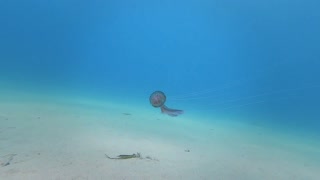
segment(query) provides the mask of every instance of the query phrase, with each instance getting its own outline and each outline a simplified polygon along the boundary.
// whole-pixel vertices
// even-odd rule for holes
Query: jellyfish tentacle
[[[183,114],[184,112],[183,110],[173,109],[166,107],[168,106],[162,105],[161,108],[161,112],[170,116],[174,116],[173,117]]]

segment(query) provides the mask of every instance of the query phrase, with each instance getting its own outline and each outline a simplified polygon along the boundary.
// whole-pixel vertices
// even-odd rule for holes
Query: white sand
[[[181,179],[185,180],[206,179],[232,180],[269,179],[293,180],[298,179],[320,179],[320,145],[316,140],[299,137],[293,134],[285,134],[274,130],[252,125],[233,122],[214,120],[210,123],[192,117],[187,114],[178,118],[174,118],[163,115],[157,110],[150,108],[138,108],[133,105],[114,104],[110,102],[97,102],[80,99],[59,100],[43,99],[34,97],[26,98],[17,97],[13,99],[2,96],[0,103],[0,163],[7,166],[0,166],[0,179],[10,180],[15,179],[34,180],[39,179],[99,179],[134,180]],[[140,152],[143,157],[150,156],[154,160],[144,159],[113,160],[105,158],[105,154],[116,156],[120,154],[130,154]],[[126,116],[122,113],[131,113]],[[189,152],[185,152],[188,148]]]

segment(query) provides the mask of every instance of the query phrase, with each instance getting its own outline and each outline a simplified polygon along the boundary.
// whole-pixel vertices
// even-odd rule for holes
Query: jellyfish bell
[[[156,91],[151,94],[149,99],[152,106],[157,107],[162,107],[160,106],[164,105],[165,101],[166,101],[166,97],[164,93],[161,91]]]
[[[166,99],[166,95],[161,91],[155,91],[150,95],[149,100],[152,106],[157,108],[160,107],[162,113],[166,114],[170,116],[177,116],[181,114],[183,114],[183,110],[172,109],[165,106]]]

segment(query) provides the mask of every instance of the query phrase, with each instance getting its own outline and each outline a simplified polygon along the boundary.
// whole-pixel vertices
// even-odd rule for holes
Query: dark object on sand
[[[190,150],[188,149],[186,149],[185,152],[190,152]]]
[[[0,164],[3,166],[7,166],[10,165],[10,162],[8,162]]]
[[[109,157],[106,153],[105,156],[109,159],[128,159],[137,158],[141,158],[141,157],[140,153],[136,153],[138,154],[126,155],[119,155],[116,157]]]
[[[9,154],[7,155],[2,157],[3,161],[1,164],[1,166],[4,166],[2,167],[6,166],[10,165],[10,164],[13,159],[13,157],[17,155],[18,154]]]
[[[150,96],[149,100],[152,106],[157,108],[159,107],[161,108],[161,112],[170,116],[177,116],[181,114],[183,114],[183,110],[172,109],[165,106],[166,97],[164,93],[160,91],[154,91]]]

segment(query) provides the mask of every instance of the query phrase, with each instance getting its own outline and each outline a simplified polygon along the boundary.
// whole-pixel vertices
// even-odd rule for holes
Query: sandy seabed
[[[291,134],[283,133],[260,126],[233,121],[218,120],[202,121],[201,117],[197,118],[186,115],[175,118],[164,115],[153,109],[136,108],[111,102],[96,102],[83,99],[60,101],[42,100],[30,98],[26,100],[12,100],[8,99],[0,101],[0,179],[7,180],[41,180],[45,179],[60,180],[68,179],[81,180],[109,179],[122,180],[152,180],[165,179],[176,180],[180,179],[187,180],[213,179],[222,180],[265,180],[291,180],[310,179],[315,180],[320,178],[320,145],[318,141]],[[141,152],[141,158],[121,160],[108,159],[105,155],[115,157],[121,154],[131,154]]]

